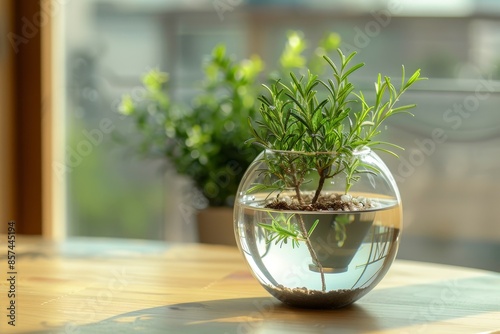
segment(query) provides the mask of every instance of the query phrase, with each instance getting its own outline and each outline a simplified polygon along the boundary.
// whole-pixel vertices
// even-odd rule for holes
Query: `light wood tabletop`
[[[475,333],[500,331],[500,274],[472,269],[398,260],[393,265],[387,275],[375,289],[350,307],[337,310],[318,310],[296,309],[285,306],[269,295],[250,274],[239,252],[232,247],[192,244],[166,244],[161,242],[87,238],[71,239],[57,244],[34,237],[18,237],[16,241],[14,267],[9,268],[7,236],[0,235],[2,277],[0,296],[0,333],[222,333],[402,333]],[[16,326],[9,325],[13,314]],[[12,300],[16,309],[12,315]]]

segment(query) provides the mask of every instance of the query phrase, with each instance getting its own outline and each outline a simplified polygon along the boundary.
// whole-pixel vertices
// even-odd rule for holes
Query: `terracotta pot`
[[[202,243],[236,246],[233,224],[233,207],[210,207],[198,212],[197,218],[199,242]]]

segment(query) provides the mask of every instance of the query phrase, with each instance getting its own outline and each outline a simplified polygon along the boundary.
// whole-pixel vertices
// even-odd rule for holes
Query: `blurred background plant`
[[[143,154],[166,157],[179,174],[187,175],[203,193],[211,206],[231,206],[240,177],[256,153],[256,149],[244,147],[244,142],[247,137],[247,132],[244,128],[248,117],[256,113],[255,97],[257,86],[256,81],[263,68],[263,63],[257,56],[237,62],[227,55],[225,45],[219,45],[214,48],[210,58],[204,69],[205,78],[202,84],[201,93],[192,100],[189,107],[171,100],[168,88],[168,74],[155,69],[144,75],[143,84],[146,91],[144,98],[134,99],[128,94],[123,97],[120,109],[122,113],[133,118],[137,129],[143,136],[138,150]]]

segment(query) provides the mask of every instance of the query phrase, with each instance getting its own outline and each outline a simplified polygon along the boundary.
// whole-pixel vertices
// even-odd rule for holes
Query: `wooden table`
[[[396,261],[385,278],[374,290],[350,307],[338,310],[305,310],[286,307],[268,295],[251,275],[237,250],[231,247],[190,244],[168,245],[160,242],[132,241],[109,239],[71,239],[62,243],[52,243],[36,238],[18,237],[16,241],[15,286],[16,298],[7,298],[10,287],[7,263],[7,236],[0,235],[2,277],[0,297],[0,333],[218,333],[351,333],[468,333],[493,332],[500,330],[500,274],[464,268],[405,261]],[[10,299],[15,301],[15,328],[7,324]]]

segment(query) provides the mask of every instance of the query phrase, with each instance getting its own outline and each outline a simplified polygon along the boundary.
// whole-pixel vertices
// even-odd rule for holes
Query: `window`
[[[399,160],[387,158],[389,166],[395,175],[402,193],[407,238],[445,239],[458,246],[468,241],[497,248],[500,233],[493,207],[500,184],[497,171],[500,167],[499,153],[500,117],[496,110],[499,100],[500,7],[497,2],[484,0],[426,1],[411,5],[390,1],[363,0],[353,1],[247,1],[237,4],[227,1],[140,1],[90,0],[86,1],[60,1],[60,11],[51,18],[59,18],[62,24],[52,36],[52,42],[60,43],[61,48],[50,57],[60,72],[52,78],[52,94],[59,99],[52,102],[64,112],[63,127],[53,123],[50,133],[54,142],[65,132],[65,140],[51,160],[55,188],[64,186],[66,195],[55,212],[64,212],[68,235],[127,237],[189,241],[196,240],[195,231],[179,212],[178,199],[186,183],[173,174],[165,172],[163,162],[143,158],[133,149],[134,135],[129,122],[115,111],[121,94],[140,86],[140,75],[154,66],[171,74],[175,98],[188,101],[196,94],[197,83],[201,79],[203,59],[217,43],[225,43],[231,53],[240,58],[258,52],[270,70],[277,63],[288,29],[302,30],[312,46],[327,31],[335,31],[343,38],[342,47],[348,51],[356,51],[368,65],[357,79],[363,88],[373,85],[365,78],[381,72],[396,78],[403,63],[411,70],[418,68],[430,79],[405,97],[418,103],[414,119],[392,119],[390,137],[406,148]],[[30,155],[27,147],[42,136],[34,131],[32,141],[19,137],[25,149],[13,150],[17,162]],[[19,176],[13,187],[24,194],[15,201],[26,203],[31,200],[23,197],[42,181],[21,185]],[[36,200],[17,210],[39,216],[41,190]],[[45,77],[27,79],[22,67],[16,67],[16,82],[28,85]],[[39,124],[43,121],[27,113],[13,121],[17,124]],[[20,97],[20,87],[16,86],[13,102],[21,110],[30,109]],[[30,52],[16,54],[16,63],[21,64]],[[21,47],[37,47],[34,40]],[[458,251],[447,262],[458,261]],[[10,172],[2,171],[3,181]],[[29,95],[40,102],[38,95]]]

